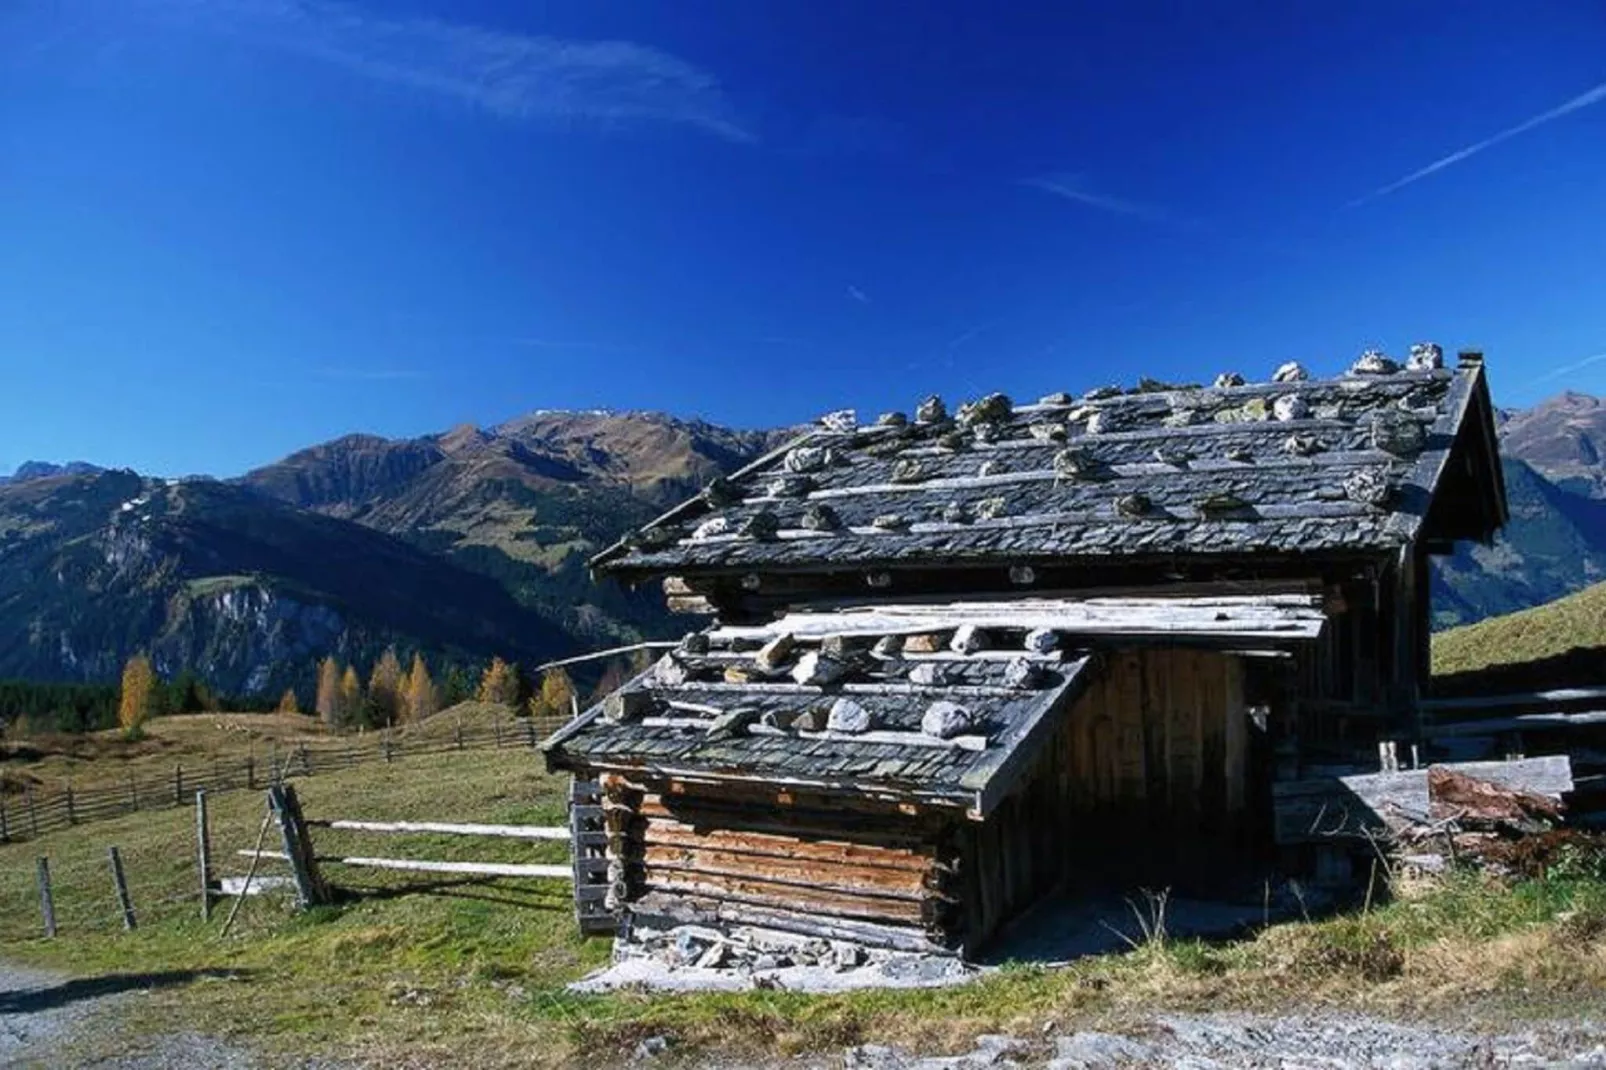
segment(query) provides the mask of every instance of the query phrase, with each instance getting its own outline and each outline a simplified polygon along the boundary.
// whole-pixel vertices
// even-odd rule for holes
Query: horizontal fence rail
[[[10,791],[0,784],[0,844],[33,840],[62,829],[139,812],[191,805],[197,789],[209,793],[266,788],[289,777],[304,777],[348,770],[359,766],[462,751],[522,747],[531,749],[566,722],[562,717],[514,718],[487,726],[461,727],[445,737],[411,738],[386,732],[273,747],[242,759],[222,759],[175,765],[170,773],[131,772],[123,782],[80,787],[67,780],[55,788],[29,783]]]

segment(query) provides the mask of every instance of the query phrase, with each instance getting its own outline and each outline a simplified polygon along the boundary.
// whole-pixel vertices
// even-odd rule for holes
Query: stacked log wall
[[[757,789],[681,785],[659,781],[633,780],[615,774],[602,777],[608,814],[610,864],[622,882],[625,903],[647,896],[683,900],[688,909],[717,917],[729,906],[744,916],[760,910],[778,928],[820,935],[836,927],[887,928],[902,946],[923,942],[940,948],[955,948],[962,937],[957,901],[958,852],[952,832],[956,817],[900,810],[849,798]]]

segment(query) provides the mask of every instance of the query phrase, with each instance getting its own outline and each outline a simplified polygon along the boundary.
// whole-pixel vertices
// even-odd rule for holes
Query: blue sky
[[[1498,400],[1520,406],[1567,388],[1606,393],[1606,11],[1597,3],[1494,2],[899,4],[842,0],[325,3],[314,0],[10,0],[0,21],[0,472],[27,458],[79,458],[161,474],[234,473],[352,429],[407,436],[557,407],[652,408],[747,427],[800,421],[832,407],[907,408],[933,389],[954,400],[999,388],[1020,397],[1146,376],[1200,380],[1228,367],[1259,378],[1288,358],[1334,372],[1369,345],[1398,353],[1418,339],[1486,350]]]

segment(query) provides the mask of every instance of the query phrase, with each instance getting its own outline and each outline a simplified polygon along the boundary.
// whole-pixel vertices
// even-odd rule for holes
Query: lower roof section
[[[1225,642],[1315,639],[1325,621],[1318,599],[1308,595],[1239,597],[1053,600],[868,606],[829,613],[799,613],[760,627],[716,627],[689,637],[648,670],[588,710],[542,745],[553,768],[617,771],[702,782],[733,781],[842,792],[870,798],[958,808],[982,819],[1010,792],[1066,711],[1087,687],[1096,658],[1088,648],[1093,637],[1157,636]]]

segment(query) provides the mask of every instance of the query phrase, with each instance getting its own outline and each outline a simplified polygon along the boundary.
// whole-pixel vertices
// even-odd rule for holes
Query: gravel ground
[[[1436,1070],[1440,1068],[1564,1067],[1606,1069],[1606,1028],[1590,1023],[1548,1023],[1515,1033],[1496,1035],[1385,1021],[1361,1016],[1274,1016],[1215,1014],[1158,1016],[1125,1034],[1084,1031],[1032,1040],[998,1036],[980,1036],[973,1052],[947,1057],[920,1057],[881,1046],[864,1046],[845,1053],[841,1060],[816,1064],[855,1070],[971,1070],[975,1068],[1046,1067],[1050,1070],[1122,1070],[1133,1067],[1174,1067],[1188,1070],[1320,1068],[1324,1070]]]
[[[334,1063],[268,1063],[245,1048],[218,1038],[185,1032],[149,1037],[121,1036],[116,1012],[156,989],[206,980],[211,975],[192,972],[114,976],[77,980],[0,963],[0,1067],[94,1067],[106,1070],[190,1070],[195,1067],[222,1070],[254,1070],[259,1067],[292,1065],[309,1070],[336,1070]]]

